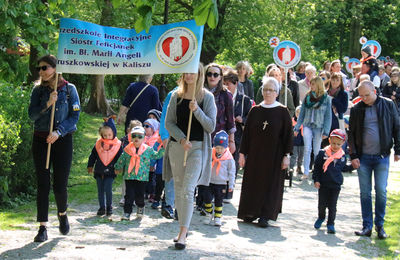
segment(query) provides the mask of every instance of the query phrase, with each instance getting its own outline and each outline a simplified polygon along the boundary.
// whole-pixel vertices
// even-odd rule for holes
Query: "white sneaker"
[[[125,199],[123,198],[121,198],[120,203],[119,201],[120,206],[124,206],[125,202]]]
[[[129,221],[130,219],[130,214],[128,213],[124,213],[122,217],[121,216],[121,220],[125,220]]]
[[[213,225],[213,214],[208,213],[207,212],[205,217],[204,215],[204,221],[203,219],[204,224],[209,225]]]
[[[221,226],[222,225],[221,222],[221,218],[217,217],[214,219],[214,225],[217,226]]]

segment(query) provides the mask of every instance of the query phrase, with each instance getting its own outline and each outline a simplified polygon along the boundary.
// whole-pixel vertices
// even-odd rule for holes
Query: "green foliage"
[[[200,5],[195,8],[194,9],[193,15],[197,25],[199,25],[199,26],[207,24],[210,28],[215,29],[217,26],[219,18],[218,9],[218,5],[216,0],[204,0]]]
[[[400,249],[400,227],[399,223],[400,217],[400,191],[395,187],[399,187],[400,183],[400,172],[396,171],[390,173],[388,183],[388,191],[386,211],[385,220],[385,232],[390,235],[387,239],[383,240],[376,239],[375,242],[378,247],[384,250],[385,254],[380,256],[379,255],[379,259],[399,259]]]
[[[0,81],[0,172],[0,205],[3,204],[9,205],[13,203],[12,198],[21,193],[32,194],[34,181],[33,166],[30,147],[31,146],[32,126],[27,114],[30,94],[29,91],[11,85]]]

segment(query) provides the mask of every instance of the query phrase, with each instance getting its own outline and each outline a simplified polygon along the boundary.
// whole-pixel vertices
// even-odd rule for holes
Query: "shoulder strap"
[[[241,116],[243,119],[244,102],[245,95],[243,93],[242,98],[242,105]]]
[[[66,83],[67,94],[67,98],[68,100],[71,95],[71,89],[68,83]]]
[[[139,97],[150,84],[147,84],[139,93],[131,103],[129,107],[130,109],[131,107]]]

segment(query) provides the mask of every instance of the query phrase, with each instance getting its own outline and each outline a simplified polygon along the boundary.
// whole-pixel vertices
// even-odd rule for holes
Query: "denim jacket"
[[[331,103],[332,97],[327,96],[321,105],[317,108],[311,107],[313,108],[308,108],[305,106],[305,102],[302,103],[299,117],[298,118],[296,126],[294,128],[295,131],[299,131],[301,125],[311,128],[318,128],[322,129],[322,135],[329,136],[331,125],[332,118]]]
[[[58,90],[58,95],[55,107],[54,129],[59,131],[62,137],[77,130],[76,125],[78,121],[80,112],[80,102],[76,87],[72,84],[68,83]],[[32,121],[34,121],[34,131],[49,131],[50,127],[51,106],[46,109],[46,104],[52,91],[50,88],[43,86],[37,86],[32,89],[30,104],[28,110],[29,116]]]

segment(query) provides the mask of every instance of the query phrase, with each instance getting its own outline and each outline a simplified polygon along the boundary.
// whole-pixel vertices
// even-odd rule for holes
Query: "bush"
[[[31,153],[32,131],[32,124],[28,116],[28,109],[30,98],[30,89],[23,89],[4,82],[0,82],[0,174],[0,206],[9,206],[13,204],[14,199],[21,194],[32,195],[36,185],[33,162]]]

